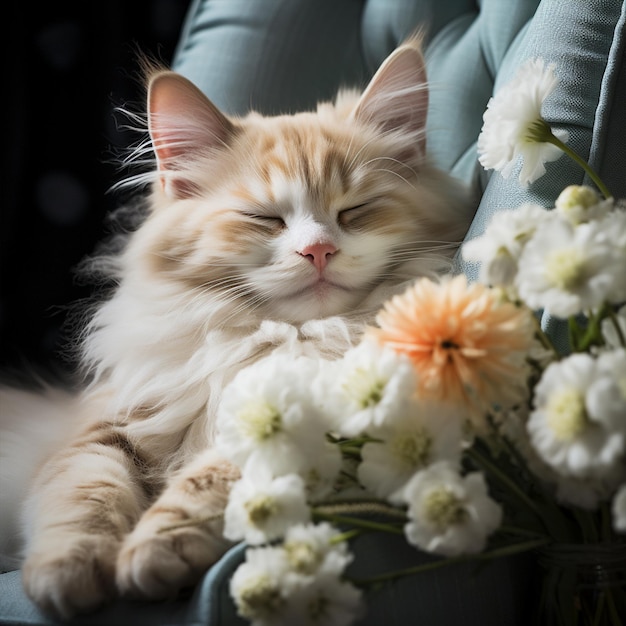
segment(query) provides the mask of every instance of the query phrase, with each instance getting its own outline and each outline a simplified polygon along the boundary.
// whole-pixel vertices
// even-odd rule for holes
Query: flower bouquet
[[[554,68],[534,59],[489,102],[478,146],[482,166],[509,175],[520,154],[523,160],[520,182],[530,184],[545,171],[544,163],[566,152],[584,167],[597,187],[566,187],[551,210],[532,204],[496,214],[482,235],[462,246],[463,258],[480,265],[479,280],[470,284],[463,275],[418,280],[404,293],[388,301],[361,342],[340,360],[321,363],[305,356],[294,359],[279,352],[242,371],[225,390],[218,418],[217,447],[242,470],[241,478],[234,486],[224,516],[224,534],[228,539],[247,542],[246,558],[233,575],[229,588],[239,614],[257,626],[287,624],[337,626],[353,623],[362,614],[368,585],[467,560],[533,553],[546,569],[546,584],[537,614],[551,624],[626,624],[626,296],[626,204],[615,201],[591,168],[567,147],[565,133],[553,131],[541,115],[542,102],[556,86]],[[352,556],[350,540],[364,533],[391,533],[402,536],[409,547],[442,557],[434,563],[381,573],[373,579],[356,581],[345,575]],[[560,353],[540,326],[538,310],[545,310],[568,326],[569,350]]]

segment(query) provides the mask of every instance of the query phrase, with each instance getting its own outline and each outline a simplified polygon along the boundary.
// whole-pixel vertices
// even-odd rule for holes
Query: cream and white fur
[[[274,350],[336,358],[357,342],[383,302],[417,276],[445,271],[471,217],[465,192],[456,182],[430,165],[425,153],[425,122],[428,99],[424,63],[418,44],[413,40],[398,48],[384,63],[363,93],[343,92],[334,104],[321,104],[315,112],[269,118],[254,113],[242,119],[226,118],[186,79],[168,70],[151,71],[148,83],[148,127],[157,165],[148,201],[149,213],[120,254],[93,261],[118,282],[114,294],[96,309],[82,332],[83,362],[91,382],[81,394],[52,391],[38,397],[2,390],[2,505],[1,533],[6,566],[23,562],[25,592],[45,611],[65,618],[94,608],[119,594],[148,598],[168,597],[193,582],[226,550],[219,521],[166,533],[159,530],[185,519],[220,513],[237,472],[212,452],[213,420],[222,389],[241,368]],[[24,549],[17,549],[15,525],[19,526]]]

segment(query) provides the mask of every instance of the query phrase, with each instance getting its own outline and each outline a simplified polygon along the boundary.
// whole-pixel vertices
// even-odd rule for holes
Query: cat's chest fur
[[[103,413],[113,421],[125,427],[129,434],[155,456],[170,455],[169,463],[177,466],[212,444],[214,418],[223,389],[243,367],[277,350],[296,357],[302,355],[324,359],[336,359],[358,342],[366,323],[373,321],[373,312],[339,316],[299,323],[261,319],[242,314],[237,316],[219,300],[190,298],[184,307],[171,308],[172,296],[159,289],[148,297],[152,285],[141,288],[130,283],[122,286],[111,300],[102,305],[93,320],[94,328],[86,347],[85,357],[93,359],[95,380],[89,393],[104,398]]]

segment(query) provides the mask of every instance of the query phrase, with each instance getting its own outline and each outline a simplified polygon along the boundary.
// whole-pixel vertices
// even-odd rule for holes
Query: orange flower
[[[437,282],[421,278],[404,293],[389,300],[377,318],[378,328],[371,328],[370,333],[380,341],[409,356],[418,374],[420,395],[464,407],[475,425],[479,426],[484,414],[495,404],[510,406],[526,396],[526,357],[533,342],[533,328],[530,311],[501,300],[498,293],[479,283],[469,285],[463,275]]]

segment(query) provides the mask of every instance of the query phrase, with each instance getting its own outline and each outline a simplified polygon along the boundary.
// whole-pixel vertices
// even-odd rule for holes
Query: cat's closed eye
[[[362,215],[367,208],[369,203],[363,203],[358,205],[344,209],[339,211],[338,216],[338,221],[341,226],[350,226],[358,217]]]
[[[285,228],[286,224],[283,218],[279,216],[259,214],[259,213],[248,212],[244,212],[245,216],[259,223],[277,230]]]

